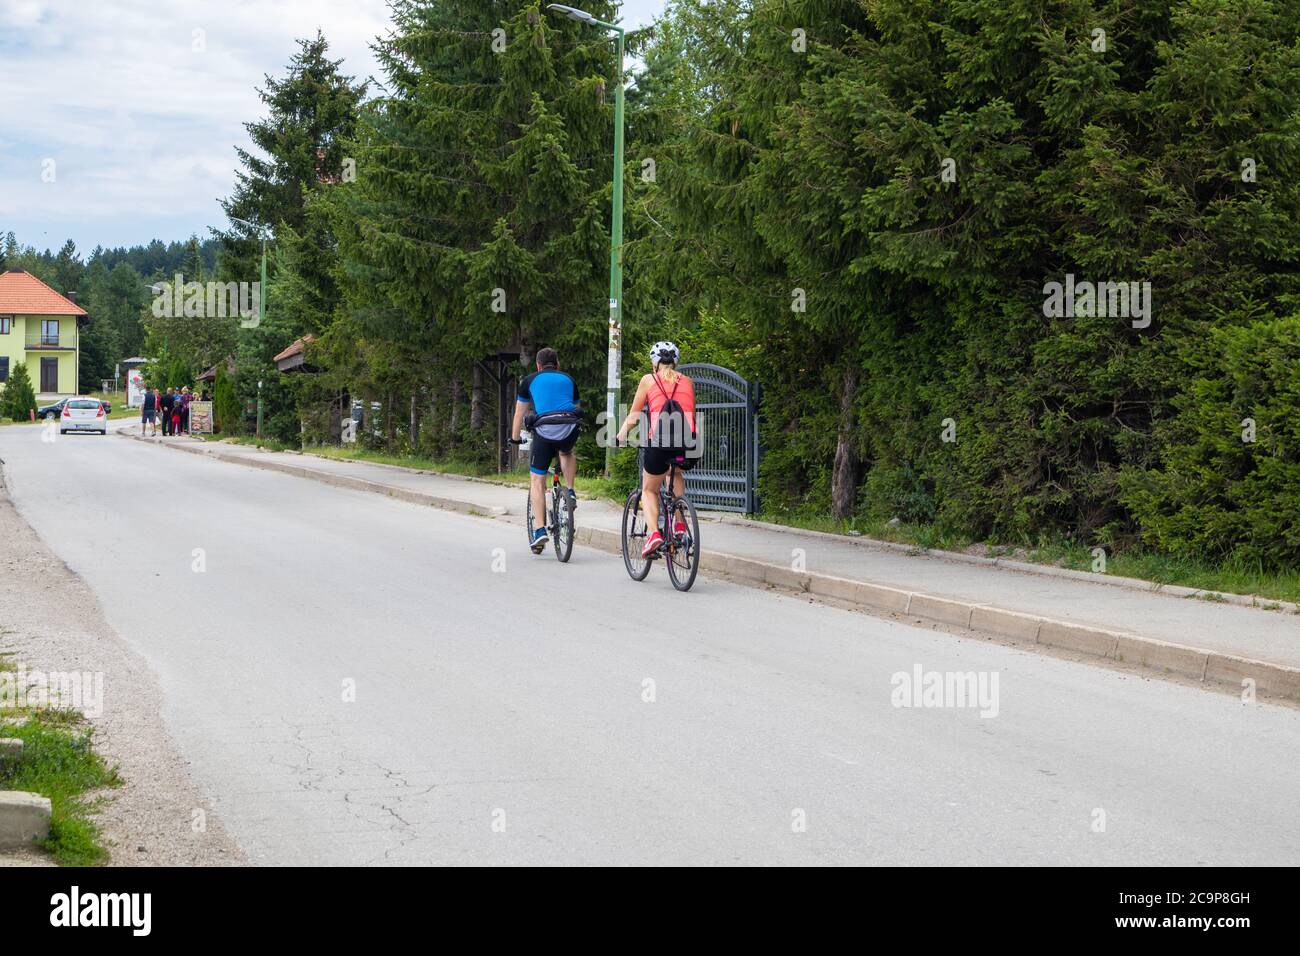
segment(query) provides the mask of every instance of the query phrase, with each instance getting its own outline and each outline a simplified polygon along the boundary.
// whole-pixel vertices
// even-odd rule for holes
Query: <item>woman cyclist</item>
[[[672,342],[660,341],[650,349],[652,372],[642,377],[628,414],[617,436],[617,444],[624,444],[630,429],[640,421],[644,410],[649,409],[648,440],[644,440],[642,504],[650,532],[643,548],[642,557],[650,557],[664,542],[659,526],[659,492],[670,463],[675,461],[677,467],[673,491],[679,497],[685,494],[684,472],[694,463],[687,455],[688,447],[693,450],[695,439],[695,393],[692,379],[676,370],[680,352]],[[679,519],[674,523],[674,532],[679,535],[687,532],[687,526]]]

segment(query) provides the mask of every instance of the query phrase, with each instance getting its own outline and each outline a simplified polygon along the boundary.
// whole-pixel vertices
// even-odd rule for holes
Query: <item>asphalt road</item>
[[[528,554],[521,529],[110,437],[68,436],[42,444],[38,428],[0,427],[0,452],[15,505],[41,536],[97,592],[111,624],[158,671],[166,724],[226,827],[254,862],[285,864],[394,863],[761,864],[1296,864],[1300,859],[1293,795],[1300,790],[1300,712],[908,626],[702,577],[689,595],[674,593],[661,567],[637,585],[611,555],[579,548],[568,566]],[[893,675],[923,671],[972,672],[998,681],[997,716],[983,717],[977,707],[895,707]]]

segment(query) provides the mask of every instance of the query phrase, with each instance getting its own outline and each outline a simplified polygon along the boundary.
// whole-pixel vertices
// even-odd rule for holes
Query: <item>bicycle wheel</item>
[[[531,494],[529,494],[527,499],[526,516],[526,525],[525,530],[530,550],[534,544],[532,532],[534,527],[541,525],[536,525],[534,511],[532,505]],[[545,516],[543,516],[543,521],[545,520]]]
[[[650,569],[650,560],[641,555],[647,533],[645,513],[641,507],[641,492],[639,488],[633,490],[629,495],[623,512],[621,542],[622,554],[626,568],[631,578],[636,581],[644,580]]]
[[[567,490],[557,486],[552,489],[552,515],[551,532],[553,539],[555,555],[560,562],[567,562],[571,555],[574,538],[574,515],[568,499]]]
[[[665,555],[670,579],[677,590],[686,591],[692,587],[698,573],[699,559],[699,529],[697,515],[693,505],[687,498],[681,497],[673,499],[671,510],[672,520],[669,526],[675,528],[678,522],[684,524],[687,530],[684,534],[674,532],[665,545]]]

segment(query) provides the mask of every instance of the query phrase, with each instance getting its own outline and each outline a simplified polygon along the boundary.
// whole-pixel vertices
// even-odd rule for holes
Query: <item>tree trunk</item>
[[[342,444],[343,422],[344,415],[350,415],[350,404],[347,399],[347,392],[337,393],[329,402],[327,408],[328,421],[327,426],[328,443],[333,446]]]
[[[470,429],[477,436],[483,426],[484,414],[484,400],[483,375],[481,367],[475,362],[472,372]]]
[[[413,390],[410,396],[409,413],[409,438],[411,451],[414,452],[418,442],[419,426],[419,422],[417,396],[417,391]]]
[[[449,389],[449,400],[450,406],[448,424],[450,439],[453,445],[459,444],[459,433],[461,406],[461,380],[459,374],[452,377]]]
[[[859,382],[860,370],[854,363],[844,373],[841,408],[831,486],[832,516],[838,519],[852,518],[855,508],[857,477],[859,462],[856,446],[856,420],[855,401]]]

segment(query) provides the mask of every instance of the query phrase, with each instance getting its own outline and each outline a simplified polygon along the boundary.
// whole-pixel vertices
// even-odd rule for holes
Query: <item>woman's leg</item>
[[[665,475],[653,475],[643,472],[642,507],[646,515],[647,527],[647,536],[659,530],[659,492]]]

